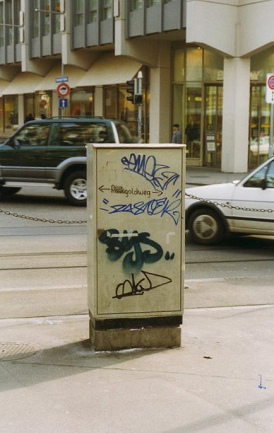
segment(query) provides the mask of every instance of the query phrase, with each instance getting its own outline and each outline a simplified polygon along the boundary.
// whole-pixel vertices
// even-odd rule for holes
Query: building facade
[[[274,7],[274,1],[258,0],[161,0],[0,0],[0,136],[9,136],[31,114],[35,117],[65,115],[82,115],[103,116],[125,120],[129,125],[133,134],[137,135],[138,126],[137,121],[138,106],[128,101],[127,83],[141,71],[143,76],[142,138],[146,143],[167,143],[171,141],[173,123],[179,123],[187,150],[187,164],[198,166],[215,166],[226,172],[245,172],[268,157],[270,136],[271,104],[266,102],[266,75],[274,71],[274,29],[271,18]],[[60,77],[66,77],[70,88],[66,106],[61,104],[56,90]]]

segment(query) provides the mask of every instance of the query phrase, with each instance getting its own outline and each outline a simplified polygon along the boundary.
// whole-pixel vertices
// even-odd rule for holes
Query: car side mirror
[[[267,187],[267,179],[265,178],[264,177],[261,181],[261,187],[264,191]]]

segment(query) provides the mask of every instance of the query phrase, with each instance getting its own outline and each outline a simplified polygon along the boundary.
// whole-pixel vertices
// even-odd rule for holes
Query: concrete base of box
[[[160,326],[135,329],[120,328],[99,330],[94,327],[92,321],[90,321],[90,339],[92,347],[97,351],[111,351],[135,348],[162,348],[181,347],[181,326]]]

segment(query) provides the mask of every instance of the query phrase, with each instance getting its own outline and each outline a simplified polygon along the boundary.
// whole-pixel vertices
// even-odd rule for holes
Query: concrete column
[[[53,91],[52,94],[52,116],[58,116],[59,114],[59,101],[58,97],[57,92]]]
[[[24,95],[18,95],[18,125],[20,126],[24,124],[25,115],[28,113],[24,113]]]
[[[103,91],[103,87],[97,87],[95,88],[94,101],[94,115],[97,116],[103,116],[104,114],[104,104]]]
[[[150,91],[151,95],[150,100],[150,143],[171,143],[171,130],[170,126],[171,118],[171,88],[170,84],[171,80],[170,73],[170,60],[171,52],[170,45],[163,43],[159,51],[159,67],[150,69]]]
[[[248,167],[248,139],[250,88],[250,59],[233,58],[224,60],[224,69],[223,120],[222,158],[221,168],[223,172],[242,173],[246,172]]]

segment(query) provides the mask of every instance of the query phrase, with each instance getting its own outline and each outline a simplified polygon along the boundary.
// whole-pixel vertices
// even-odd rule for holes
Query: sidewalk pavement
[[[213,184],[229,182],[236,180],[240,180],[248,174],[248,172],[240,173],[227,173],[221,172],[220,168],[210,167],[198,167],[186,166],[186,186],[189,187],[196,185]]]
[[[0,319],[0,433],[7,433],[150,433],[274,433],[274,302],[273,279],[267,277],[261,283],[251,278],[239,282],[235,280],[233,288],[228,281],[203,281],[185,290],[185,308],[181,347],[176,349],[130,350],[115,352],[94,352],[88,342],[89,319],[87,314],[13,319]],[[187,169],[187,183],[208,183],[223,182],[243,177],[232,174],[223,174],[216,169]],[[207,299],[203,296],[206,290]]]

